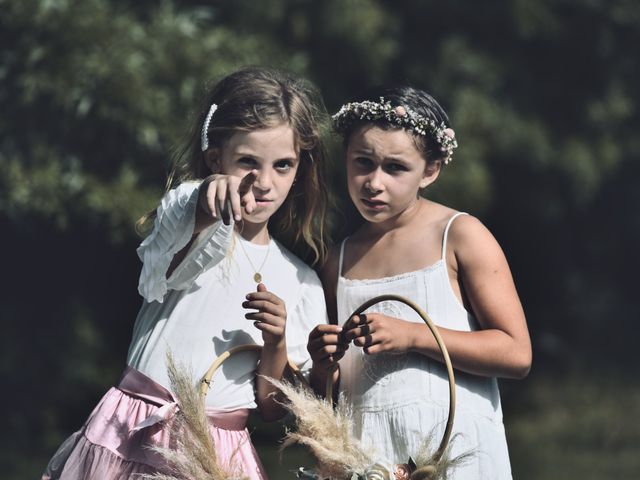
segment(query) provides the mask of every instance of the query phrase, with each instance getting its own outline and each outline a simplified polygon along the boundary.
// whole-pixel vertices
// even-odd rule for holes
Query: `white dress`
[[[202,231],[185,258],[167,279],[165,274],[174,255],[187,245],[193,234],[199,182],[188,182],[167,193],[158,208],[153,231],[142,243],[138,250],[143,266],[138,290],[145,299],[136,320],[128,355],[127,363],[166,388],[170,387],[166,367],[166,351],[170,348],[177,361],[191,368],[195,378],[202,376],[217,356],[234,346],[251,343],[262,345],[261,333],[244,315],[250,311],[241,307],[246,294],[257,290],[251,263],[260,269],[265,286],[285,302],[287,313],[286,338],[288,355],[303,371],[312,365],[306,348],[308,334],[318,323],[326,323],[326,310],[322,286],[315,272],[278,242],[272,239],[269,245],[256,245],[235,234],[233,225],[227,226],[219,222]],[[255,408],[254,383],[257,354],[247,352],[230,357],[215,374],[212,387],[207,397],[207,406],[220,410]]]
[[[366,444],[373,446],[388,464],[406,463],[410,455],[414,457],[423,440],[434,431],[433,450],[437,448],[445,427],[449,405],[448,379],[444,365],[418,353],[365,355],[362,349],[351,346],[340,363],[341,373],[340,389],[353,406],[356,436]],[[512,479],[503,421],[497,380],[456,371],[456,411],[453,434],[460,433],[453,441],[453,456],[471,450],[475,453],[464,465],[454,470],[450,478],[457,480],[495,480]],[[338,321],[343,322],[365,301],[382,294],[397,294],[413,300],[440,326],[455,330],[470,331],[479,329],[475,319],[461,304],[453,292],[448,274],[445,255],[448,230],[457,213],[447,224],[443,237],[442,258],[430,267],[385,278],[366,280],[350,280],[342,276],[343,241],[341,249],[337,290]],[[410,321],[423,322],[412,309],[401,303],[388,301],[373,306],[367,312],[377,312]]]

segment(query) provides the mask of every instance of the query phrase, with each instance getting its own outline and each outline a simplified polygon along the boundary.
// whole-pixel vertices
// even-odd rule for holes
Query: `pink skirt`
[[[66,440],[51,459],[41,480],[119,479],[138,478],[140,474],[149,474],[166,471],[166,463],[160,455],[149,448],[151,446],[172,447],[166,423],[159,421],[154,423],[154,418],[170,409],[174,400],[170,392],[137,370],[127,366],[117,386],[107,392],[81,429]],[[207,409],[206,413],[210,423],[210,430],[221,466],[230,472],[239,472],[253,480],[266,480],[266,475],[248,434],[246,422],[250,410],[244,409],[226,412]]]

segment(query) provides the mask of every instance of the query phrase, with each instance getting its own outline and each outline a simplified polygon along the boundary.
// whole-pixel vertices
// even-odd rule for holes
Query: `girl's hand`
[[[262,337],[265,346],[277,347],[281,347],[285,346],[285,330],[287,314],[284,301],[271,292],[269,292],[264,284],[260,283],[257,287],[257,291],[246,295],[247,300],[242,303],[242,307],[248,309],[254,309],[258,311],[245,314],[245,318],[254,321],[254,326],[262,331]]]
[[[363,348],[365,354],[376,354],[382,352],[404,353],[410,351],[413,347],[415,333],[415,328],[418,324],[376,313],[367,313],[351,317],[346,323],[344,336],[347,342],[351,342],[355,345]]]
[[[307,349],[313,361],[314,366],[319,366],[324,369],[328,370],[335,366],[343,356],[348,347],[348,343],[342,333],[343,329],[340,326],[328,324],[322,324],[315,327],[309,335],[308,340]]]
[[[257,177],[257,170],[253,170],[243,177],[238,177],[229,175],[215,174],[205,178],[200,186],[199,199],[199,206],[210,216],[215,219],[221,219],[227,226],[230,222],[229,203],[231,207],[231,212],[235,221],[240,221],[242,218],[242,206],[248,214],[256,208],[256,204],[252,189],[252,186]]]

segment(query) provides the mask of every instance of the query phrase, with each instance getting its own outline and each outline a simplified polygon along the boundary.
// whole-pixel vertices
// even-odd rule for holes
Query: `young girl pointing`
[[[220,81],[209,94],[197,122],[190,147],[178,172],[182,184],[166,193],[156,211],[153,229],[137,251],[143,263],[139,289],[144,301],[134,326],[125,372],[115,386],[106,393],[81,430],[64,443],[49,464],[43,479],[131,479],[165,470],[165,462],[151,447],[172,447],[167,423],[175,401],[167,374],[166,355],[169,349],[179,364],[189,365],[196,377],[201,377],[217,356],[238,345],[255,344],[263,346],[256,368],[255,358],[245,355],[234,356],[220,369],[205,402],[219,462],[231,474],[258,480],[266,478],[245,426],[249,410],[257,408],[265,419],[276,419],[284,412],[271,394],[274,389],[261,375],[282,379],[288,356],[304,369],[310,367],[305,340],[310,329],[327,320],[322,287],[315,272],[274,237],[288,231],[287,245],[320,262],[323,258],[322,223],[325,205],[322,181],[323,158],[318,129],[322,111],[314,90],[305,82],[276,71],[255,68],[238,71]]]

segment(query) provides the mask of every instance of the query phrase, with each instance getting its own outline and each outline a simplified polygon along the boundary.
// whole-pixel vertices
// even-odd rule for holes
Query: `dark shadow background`
[[[496,235],[508,256],[527,315],[534,344],[535,364],[526,381],[501,383],[514,475],[518,479],[635,479],[640,469],[640,384],[636,349],[640,305],[636,294],[640,237],[640,146],[638,101],[640,97],[640,4],[631,0],[491,0],[487,1],[295,0],[250,1],[6,0],[0,2],[0,232],[2,244],[0,366],[3,386],[0,461],[5,479],[36,478],[62,439],[79,427],[103,393],[120,375],[138,306],[135,220],[159,201],[173,146],[180,142],[189,125],[205,79],[215,79],[249,63],[283,67],[311,78],[321,89],[330,112],[361,88],[382,82],[408,82],[433,93],[449,113],[461,144],[454,162],[427,195],[480,217]],[[282,433],[281,426],[255,424],[254,438],[274,478],[291,478],[288,470],[306,461],[295,451],[279,466],[273,452]],[[340,202],[345,200],[338,145],[334,145],[331,181]],[[333,232],[337,236],[347,211],[334,217]]]

